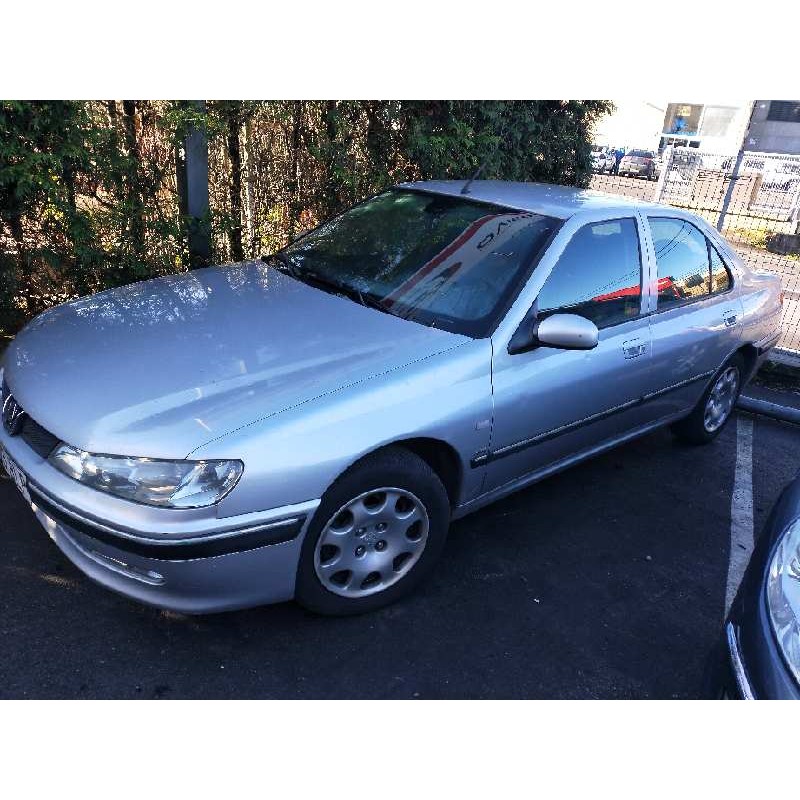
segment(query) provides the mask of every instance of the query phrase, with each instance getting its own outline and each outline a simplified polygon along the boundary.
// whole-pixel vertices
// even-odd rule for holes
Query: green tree
[[[481,166],[481,177],[586,186],[590,172],[589,143],[593,123],[612,108],[609,101],[207,101],[205,114],[193,102],[109,100],[34,102],[0,101],[0,330],[13,331],[33,315],[55,303],[100,289],[188,268],[187,234],[189,221],[178,194],[180,151],[189,128],[203,128],[209,141],[209,220],[214,262],[253,258],[284,245],[292,236],[395,182],[434,178],[468,178]]]

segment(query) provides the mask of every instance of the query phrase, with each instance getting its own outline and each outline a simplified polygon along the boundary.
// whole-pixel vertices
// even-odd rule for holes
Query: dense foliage
[[[213,261],[220,262],[258,256],[285,244],[296,233],[394,182],[433,177],[468,177],[483,163],[482,177],[585,185],[589,174],[589,141],[593,123],[611,108],[606,101],[208,101],[204,112],[191,103],[163,101],[77,101],[27,102],[5,101],[0,102],[0,330],[12,331],[43,308],[75,296],[144,278],[188,268],[187,223],[176,174],[187,129],[201,125],[208,136],[210,215],[200,222],[211,231]]]

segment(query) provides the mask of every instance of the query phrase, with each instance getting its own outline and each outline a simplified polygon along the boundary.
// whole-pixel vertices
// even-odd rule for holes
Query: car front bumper
[[[66,557],[88,576],[108,589],[146,604],[188,614],[217,612],[288,600],[294,596],[295,579],[304,533],[320,501],[316,500],[232,517],[217,517],[216,507],[183,511],[144,506],[106,496],[61,474],[16,437],[11,437],[0,425],[0,444],[27,478],[27,499],[39,522]]]
[[[771,636],[771,632],[762,628],[754,630],[749,627],[750,623],[744,628],[734,621],[727,621],[723,634],[711,657],[704,690],[704,696],[715,699],[800,699],[800,687],[793,681],[786,668]]]
[[[294,585],[302,538],[310,514],[287,515],[290,509],[276,510],[281,519],[274,522],[232,530],[223,534],[196,537],[176,543],[160,541],[128,534],[124,538],[81,518],[71,518],[53,504],[31,487],[31,506],[39,521],[62,552],[85,574],[106,588],[146,604],[186,614],[210,613],[290,600],[294,594]],[[218,549],[221,553],[205,555]]]
[[[800,686],[793,678],[780,652],[771,627],[760,569],[749,569],[735,599],[721,636],[710,659],[706,675],[705,696],[718,699],[800,699]],[[760,567],[760,562],[756,558],[756,565]]]
[[[720,675],[720,679],[717,693],[721,698],[730,699],[742,699],[751,700],[756,698],[744,663],[737,628],[729,621],[725,626],[725,643],[727,650],[727,658]]]

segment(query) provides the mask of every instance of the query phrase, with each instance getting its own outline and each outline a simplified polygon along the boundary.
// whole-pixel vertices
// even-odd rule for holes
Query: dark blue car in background
[[[800,474],[784,490],[772,510],[762,534],[756,543],[750,562],[725,624],[723,634],[711,664],[708,689],[711,696],[723,699],[800,699]]]

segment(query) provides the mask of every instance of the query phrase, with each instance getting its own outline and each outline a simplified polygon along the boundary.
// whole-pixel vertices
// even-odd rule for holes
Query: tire
[[[688,444],[698,445],[710,443],[718,436],[730,418],[741,390],[745,372],[743,358],[737,354],[727,361],[714,376],[690,415],[672,425],[671,429],[676,438]],[[724,383],[727,387],[723,393],[719,390]],[[735,382],[732,385],[730,376],[735,374]],[[717,398],[712,404],[712,392]],[[712,406],[716,407],[718,413],[713,413]]]
[[[296,582],[296,600],[308,610],[325,615],[349,615],[369,612],[393,603],[413,590],[430,571],[443,551],[450,520],[450,504],[446,490],[438,476],[425,461],[404,448],[394,446],[367,456],[344,472],[325,493],[311,523],[301,550]]]

